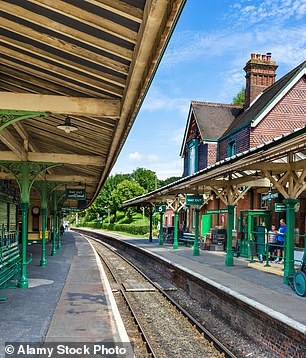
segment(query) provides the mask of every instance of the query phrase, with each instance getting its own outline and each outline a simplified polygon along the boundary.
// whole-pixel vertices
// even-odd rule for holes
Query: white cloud
[[[181,115],[185,116],[188,112],[190,101],[191,100],[186,98],[180,97],[172,97],[168,96],[164,93],[153,86],[150,91],[150,93],[147,97],[144,103],[143,102],[142,110],[151,111],[149,112],[160,110],[167,111],[171,111],[176,110]]]
[[[148,156],[147,154],[147,160],[150,162],[154,162],[159,160],[159,157],[157,155],[153,154],[149,154]]]
[[[306,0],[264,0],[259,2],[258,0],[242,0],[237,2],[232,5],[233,13],[233,17],[240,23],[247,21],[252,24],[258,23],[263,21],[267,21],[277,23],[284,22],[292,18],[298,20],[300,20],[306,13]]]
[[[133,152],[128,155],[129,160],[137,162],[140,162],[141,161],[143,157],[140,153],[136,151],[137,152]]]
[[[178,128],[173,132],[171,138],[170,136],[170,141],[175,144],[180,145],[182,144],[185,128],[186,127],[180,127],[182,128]],[[187,121],[187,118],[186,119]]]

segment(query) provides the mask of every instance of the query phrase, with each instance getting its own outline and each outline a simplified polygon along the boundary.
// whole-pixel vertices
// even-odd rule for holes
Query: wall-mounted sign
[[[228,210],[226,209],[217,209],[215,210],[206,210],[206,214],[215,214],[228,213]]]
[[[199,195],[186,195],[186,206],[199,206],[203,205],[203,196]]]
[[[67,199],[76,200],[85,200],[86,198],[86,194],[85,189],[78,189],[70,188],[66,188],[66,197]]]
[[[155,205],[154,210],[155,213],[165,213],[166,211],[166,205],[164,204],[160,205]]]

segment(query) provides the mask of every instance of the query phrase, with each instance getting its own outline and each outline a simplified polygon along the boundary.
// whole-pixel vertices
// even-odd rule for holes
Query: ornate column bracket
[[[10,125],[19,121],[20,121],[31,118],[41,117],[45,117],[49,115],[49,113],[45,112],[36,112],[28,111],[8,110],[0,110],[0,131]]]
[[[49,169],[63,165],[64,164],[56,163],[32,162],[16,162],[0,161],[0,166],[4,168],[13,174],[19,186],[20,190],[21,198],[21,202],[29,202],[30,197],[29,196],[31,188],[37,176],[42,173]]]
[[[225,187],[221,188],[211,187],[213,192],[215,193],[218,198],[220,198],[225,205],[237,205],[238,201],[243,198],[251,187],[251,186],[242,187],[241,185],[230,185],[230,184]]]
[[[167,205],[168,206],[166,207],[171,209],[175,212],[179,212],[180,210],[184,208],[185,204],[186,201],[185,196],[179,196],[174,199],[169,199],[166,201]]]

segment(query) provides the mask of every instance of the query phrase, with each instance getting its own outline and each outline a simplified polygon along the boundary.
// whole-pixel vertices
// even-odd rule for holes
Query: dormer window
[[[236,155],[236,140],[233,140],[229,142],[228,145],[228,157],[230,157],[234,155]]]
[[[193,139],[187,143],[188,159],[188,175],[190,175],[198,171],[198,139]]]

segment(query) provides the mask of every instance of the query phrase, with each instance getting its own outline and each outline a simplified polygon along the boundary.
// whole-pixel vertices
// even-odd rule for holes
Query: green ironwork
[[[160,215],[160,223],[159,238],[159,245],[163,245],[163,212],[161,212]]]
[[[28,288],[28,282],[26,272],[27,260],[26,256],[27,256],[26,248],[27,250],[28,230],[28,210],[30,202],[30,194],[31,188],[34,182],[36,177],[43,172],[48,169],[61,165],[61,164],[33,162],[15,162],[1,161],[0,165],[13,174],[17,182],[20,189],[20,193],[22,214],[22,249],[21,276],[18,285],[22,288]]]
[[[29,202],[22,202],[21,204],[22,216],[22,249],[21,256],[22,260],[21,265],[21,276],[18,283],[18,286],[22,288],[28,288],[28,282],[26,270],[27,260],[27,253],[26,248],[27,250],[28,229],[28,216]]]
[[[22,111],[14,110],[2,110],[4,109],[0,110],[0,131],[10,125],[19,121],[20,121],[31,118],[40,117],[45,117],[49,115],[49,113],[45,112]]]
[[[227,205],[226,207],[228,211],[227,233],[227,241],[226,256],[225,265],[228,266],[233,266],[234,264],[233,254],[232,247],[232,235],[234,220],[234,210],[235,206],[233,205]]]
[[[57,226],[58,224],[57,229],[57,249],[60,249],[62,247],[61,242],[61,234],[60,230],[61,222],[61,216],[59,211],[57,214]]]
[[[58,187],[68,183],[69,182],[56,181],[38,180],[40,181],[35,181],[32,188],[36,189],[40,196],[41,201],[42,223],[42,241],[41,243],[42,245],[40,265],[42,266],[46,266],[47,262],[46,255],[46,227],[48,208],[48,202],[49,202],[51,198],[50,198],[52,191]]]
[[[149,242],[152,242],[153,240],[153,212],[151,207],[150,206],[149,217],[150,222],[149,237]]]
[[[178,236],[179,220],[179,215],[178,211],[175,211],[174,214],[174,236],[173,249],[178,249]]]
[[[284,283],[289,285],[289,277],[291,277],[295,274],[294,263],[294,234],[295,212],[295,206],[298,201],[297,199],[288,199],[284,201],[286,208],[286,220],[287,222],[285,240],[285,252],[284,275]]]
[[[52,196],[53,202],[52,200],[53,208],[53,235],[52,248],[51,255],[56,257],[57,253],[56,248],[60,248],[62,246],[58,244],[59,240],[58,237],[59,233],[58,222],[58,216],[60,211],[63,204],[66,199],[66,195],[65,191],[56,190],[52,190]]]
[[[46,240],[47,214],[47,208],[43,208],[41,209],[42,217],[42,246],[41,255],[40,266],[45,266],[47,265],[46,252]]]
[[[198,239],[199,233],[199,221],[200,209],[196,208],[195,209],[195,220],[194,237],[193,254],[194,256],[198,256],[200,255],[199,248],[199,243]]]

